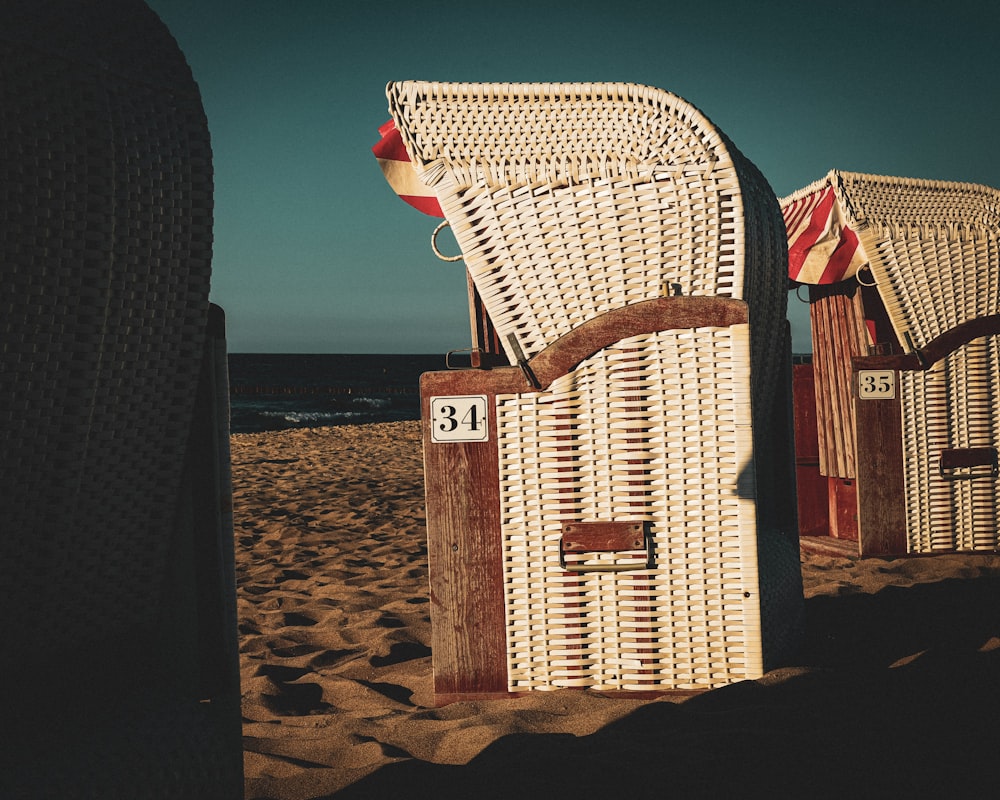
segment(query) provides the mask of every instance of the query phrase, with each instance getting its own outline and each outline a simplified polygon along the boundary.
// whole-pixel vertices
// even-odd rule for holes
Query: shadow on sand
[[[997,760],[1000,750],[1000,578],[986,577],[884,589],[877,593],[814,597],[807,601],[808,635],[796,665],[770,674],[760,681],[747,681],[702,694],[681,703],[650,703],[590,736],[520,734],[505,736],[462,767],[413,760],[392,764],[334,795],[339,800],[394,797],[529,800],[533,798],[723,798],[749,796],[780,798],[985,797],[995,791]]]

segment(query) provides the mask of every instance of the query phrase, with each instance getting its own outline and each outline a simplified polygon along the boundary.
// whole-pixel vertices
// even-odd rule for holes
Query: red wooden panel
[[[818,464],[805,466],[796,465],[796,486],[799,532],[800,536],[816,537],[821,536],[826,537],[830,536],[830,527],[828,489],[828,479],[820,474]]]
[[[830,535],[835,538],[844,540],[857,541],[859,533],[858,512],[858,495],[857,484],[854,480],[831,477],[828,481]]]
[[[793,364],[793,408],[796,463],[800,464],[813,463],[819,464],[819,444],[817,422],[814,369],[811,363]]]
[[[821,474],[819,466],[819,448],[814,373],[812,363],[793,364],[793,415],[796,461],[796,488],[799,532],[800,536],[830,536],[827,478]]]

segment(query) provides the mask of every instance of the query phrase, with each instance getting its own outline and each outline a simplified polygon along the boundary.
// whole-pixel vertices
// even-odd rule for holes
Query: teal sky
[[[648,84],[679,94],[710,117],[763,172],[780,198],[835,169],[1000,185],[1000,46],[1000,5],[993,0],[938,2],[840,2],[620,0],[616,2],[516,0],[493,4],[472,2],[342,2],[338,0],[147,0],[175,35],[201,88],[213,139],[216,192],[215,241],[212,298],[226,309],[231,352],[436,353],[469,346],[468,319],[462,265],[439,262],[428,244],[435,222],[393,196],[370,151],[388,114],[383,88],[389,80],[494,81],[621,81]],[[791,298],[790,311],[797,352],[809,350],[807,307]]]

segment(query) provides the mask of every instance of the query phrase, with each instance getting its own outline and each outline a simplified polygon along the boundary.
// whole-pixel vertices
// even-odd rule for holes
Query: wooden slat
[[[507,366],[509,362],[500,343],[494,326],[471,277],[466,270],[472,342],[470,361],[473,368],[488,368],[498,366]]]
[[[870,356],[865,359],[865,369],[926,370],[956,350],[977,338],[1000,335],[1000,315],[990,315],[965,322],[943,333],[918,350],[904,355]]]
[[[467,697],[504,696],[507,690],[506,645],[500,523],[497,441],[494,434],[485,442],[431,442],[430,397],[487,394],[490,431],[496,431],[495,393],[525,386],[520,370],[509,368],[486,371],[454,371],[425,373],[421,379],[422,420],[432,629],[431,635],[436,703],[442,704]]]
[[[906,550],[906,519],[902,443],[902,428],[899,381],[897,373],[894,399],[855,399],[858,446],[858,512],[859,546],[862,555],[869,556],[905,554]],[[854,370],[871,368],[869,363],[879,357],[854,359]]]
[[[837,284],[831,287],[810,286],[810,309],[814,341],[814,358],[821,473],[830,477],[852,479],[856,477],[855,424],[852,400],[851,359],[867,354],[867,335],[860,295],[854,286]]]

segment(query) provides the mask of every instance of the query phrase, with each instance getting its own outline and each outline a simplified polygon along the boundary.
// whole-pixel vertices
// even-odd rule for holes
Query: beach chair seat
[[[175,42],[153,11],[137,0],[79,4],[65,0],[11,0],[0,7],[0,214],[3,218],[0,260],[0,518],[4,534],[0,582],[7,611],[0,660],[6,737],[0,752],[0,796],[14,798],[238,798],[243,794],[240,700],[236,631],[224,319],[208,298],[212,247],[212,159],[207,124],[196,83]]]
[[[996,377],[1000,371],[1000,191],[981,185],[834,171],[781,201],[789,241],[791,278],[810,286],[822,465],[825,474],[856,478],[860,552],[867,554],[994,552],[1000,544],[1000,486],[995,463],[1000,441]]]
[[[759,172],[697,108],[665,91],[628,84],[449,84],[402,82],[388,85],[389,109],[416,175],[433,193],[459,245],[476,294],[511,367],[425,374],[422,386],[435,686],[438,701],[566,687],[611,691],[693,691],[759,675],[788,655],[795,643],[802,599],[795,528],[788,415],[790,358],[785,320],[786,250],[778,203]]]

